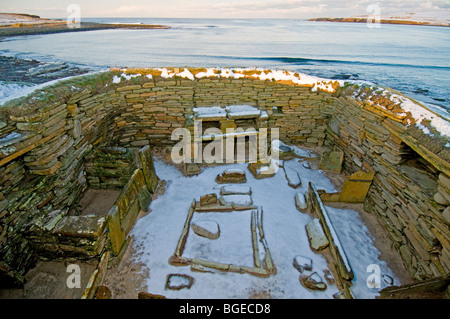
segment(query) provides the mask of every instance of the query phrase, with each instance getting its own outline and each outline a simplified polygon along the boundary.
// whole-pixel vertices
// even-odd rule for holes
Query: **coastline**
[[[407,25],[433,26],[438,27],[450,27],[450,23],[423,21],[406,20],[398,19],[380,19],[380,23],[383,24]],[[309,19],[306,21],[325,22],[330,22],[353,23],[367,23],[367,18],[362,18],[357,17],[353,18],[315,18]]]
[[[109,24],[89,22],[81,22],[79,27],[70,28],[65,20],[48,19],[44,19],[37,16],[33,16],[25,14],[12,14],[0,13],[0,40],[4,37],[8,37],[26,35],[30,35],[49,34],[67,32],[75,32],[99,30],[120,29],[170,29],[170,26],[147,24]]]

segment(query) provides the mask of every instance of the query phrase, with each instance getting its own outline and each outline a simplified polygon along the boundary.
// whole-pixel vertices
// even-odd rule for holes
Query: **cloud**
[[[323,17],[346,17],[367,15],[367,7],[371,4],[379,4],[382,16],[393,15],[403,16],[407,13],[431,17],[435,16],[450,17],[450,0],[444,0],[241,0],[163,0],[132,0],[126,2],[122,0],[78,0],[74,2],[80,5],[83,17],[168,17],[181,18],[185,17],[200,18],[298,18]],[[21,2],[14,0],[1,0],[5,11],[12,11],[38,14],[44,17],[63,17],[67,15],[65,10],[68,4],[73,3],[73,0],[43,0],[39,1],[25,0]]]
[[[213,9],[227,16],[242,17],[248,16],[253,17],[275,17],[279,18],[286,17],[297,17],[300,15],[315,13],[321,13],[329,5],[320,0],[281,0],[277,1],[271,0],[273,1],[257,1],[223,2],[212,5]]]

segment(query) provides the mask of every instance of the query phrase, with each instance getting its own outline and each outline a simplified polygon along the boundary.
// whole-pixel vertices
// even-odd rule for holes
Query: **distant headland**
[[[399,19],[380,19],[380,23],[383,24],[412,25],[433,26],[450,27],[450,23],[446,22],[426,21],[420,21],[410,20],[398,18]],[[334,22],[357,23],[367,23],[368,18],[364,17],[350,17],[346,18],[312,18],[307,21],[326,22]]]
[[[53,33],[85,31],[115,29],[166,29],[171,28],[163,25],[143,24],[110,24],[86,22],[81,22],[78,28],[69,27],[66,20],[58,19],[47,19],[34,15],[18,13],[0,13],[0,37],[16,36],[23,35],[48,34]]]

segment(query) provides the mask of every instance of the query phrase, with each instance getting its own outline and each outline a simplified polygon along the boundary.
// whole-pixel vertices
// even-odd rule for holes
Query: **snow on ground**
[[[324,257],[310,249],[305,226],[313,217],[296,210],[294,198],[297,192],[306,192],[310,180],[319,188],[331,192],[337,191],[322,171],[304,168],[297,159],[285,162],[285,166],[295,170],[300,174],[303,183],[300,188],[294,189],[288,186],[283,169],[278,170],[274,177],[257,180],[249,172],[246,164],[221,165],[202,168],[202,174],[186,178],[172,166],[155,158],[155,167],[158,176],[167,182],[165,193],[152,202],[150,213],[137,221],[132,233],[135,238],[134,244],[137,254],[136,261],[145,264],[148,269],[147,288],[149,292],[164,295],[170,298],[200,299],[217,298],[248,298],[257,293],[267,293],[274,298],[298,299],[303,298],[313,299],[332,298],[338,290],[335,284],[329,285],[326,291],[311,291],[301,285],[299,280],[300,272],[292,266],[294,258],[299,255],[313,259],[313,270],[303,272],[308,275],[315,271],[323,278],[328,267]],[[220,194],[221,185],[215,183],[215,177],[226,169],[245,169],[247,177],[246,185],[251,187],[253,203],[263,207],[263,226],[265,235],[277,273],[267,278],[261,278],[246,274],[220,272],[210,273],[191,272],[189,266],[179,267],[169,265],[168,260],[173,254],[185,222],[188,210],[194,198],[198,200],[200,196],[214,192]],[[199,237],[190,230],[183,256],[204,258],[213,261],[236,264],[242,266],[252,266],[252,253],[250,223],[250,210],[230,213],[194,213],[192,221],[209,220],[218,222],[221,232],[220,238],[213,240]],[[380,289],[369,289],[366,285],[366,280],[370,273],[366,272],[368,264],[379,264],[383,270],[390,274],[385,262],[378,259],[379,253],[373,245],[372,238],[355,211],[330,209],[329,213],[355,273],[354,294],[359,298],[374,298]],[[177,291],[165,289],[166,276],[175,273],[192,275],[196,280],[191,288]]]
[[[94,71],[79,75],[70,76],[63,78],[53,80],[40,84],[36,85],[32,84],[16,83],[12,83],[0,81],[0,107],[4,105],[7,102],[14,99],[25,97],[29,95],[34,94],[51,86],[72,79],[91,75],[98,74],[105,72],[105,70],[100,70],[98,71]],[[128,76],[125,74],[121,76],[125,76],[128,81],[132,77],[139,76],[141,75],[136,75]],[[120,83],[120,77],[116,78],[118,79],[118,83]],[[72,87],[73,90],[77,88]],[[115,81],[115,79],[112,80]]]
[[[0,82],[0,106],[4,104],[6,101],[29,94],[35,90],[35,85],[30,86],[28,85],[21,84],[15,83],[8,83],[1,81]]]
[[[398,280],[389,268],[386,262],[378,259],[380,253],[377,248],[373,245],[373,240],[367,228],[363,223],[358,213],[352,210],[335,208],[326,206],[327,211],[336,232],[339,238],[354,272],[355,276],[351,289],[356,298],[369,298],[373,293],[373,289],[367,287],[366,281],[368,276],[371,275],[372,271],[368,272],[366,268],[370,265],[376,265],[380,267],[382,277],[380,283],[382,289],[388,286],[384,280],[383,275],[387,275],[394,279],[394,285],[400,284]]]

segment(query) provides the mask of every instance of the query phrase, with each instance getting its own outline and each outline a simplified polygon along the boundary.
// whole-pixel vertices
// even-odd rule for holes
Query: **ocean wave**
[[[311,64],[315,65],[320,64],[344,64],[359,65],[382,66],[400,67],[413,68],[419,68],[434,69],[449,70],[450,72],[450,67],[443,66],[425,65],[419,65],[399,63],[375,62],[346,60],[328,59],[301,58],[299,57],[248,57],[226,56],[218,56],[217,58],[222,58],[242,60],[252,60],[271,61],[284,63],[288,64],[307,65]]]

